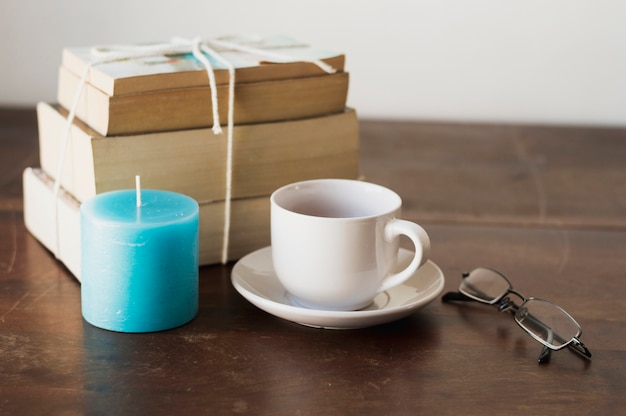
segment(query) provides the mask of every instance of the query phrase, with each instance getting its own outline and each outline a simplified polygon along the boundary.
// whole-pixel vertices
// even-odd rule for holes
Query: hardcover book
[[[215,92],[211,90],[207,69],[190,53],[168,56],[152,56],[103,62],[87,68],[96,59],[88,49],[64,49],[62,65],[59,70],[57,98],[60,104],[69,109],[74,108],[77,92],[81,91],[76,108],[76,116],[102,135],[115,135],[205,127],[212,126],[212,94],[216,93],[221,125],[227,123],[229,73],[222,63],[208,55],[216,82]],[[257,42],[255,49],[262,51],[280,51],[279,56],[286,56],[285,60],[270,60],[262,55],[258,56],[239,50],[220,49],[219,53],[235,67],[234,125],[312,117],[340,112],[346,106],[349,76],[344,70],[344,55],[336,53],[321,51],[295,43],[291,46],[283,40],[270,39]],[[333,68],[335,73],[329,73],[307,59],[319,60]],[[81,81],[82,74],[88,68],[85,84]]]
[[[216,135],[208,128],[108,137],[102,136],[77,119],[71,128],[63,164],[61,186],[80,201],[106,191],[133,188],[135,175],[141,175],[144,187],[170,190],[191,196],[200,203],[224,199],[226,183],[226,135]],[[357,115],[353,109],[346,108],[339,113],[315,118],[235,126],[233,135],[231,198],[242,198],[268,195],[282,185],[302,180],[325,177],[348,178],[353,179],[359,176],[359,144]],[[57,179],[67,113],[58,105],[39,103],[37,109],[39,129],[40,165],[47,174]]]
[[[215,50],[234,66],[236,82],[245,83],[325,75],[324,69],[305,61],[313,59],[321,60],[339,72],[344,72],[345,54],[313,47],[301,43],[289,37],[277,35],[265,37],[236,36],[225,38],[230,42],[270,53],[272,56],[264,56],[242,50],[235,50],[220,46]],[[88,82],[94,87],[111,96],[169,89],[200,87],[207,86],[209,82],[206,68],[190,53],[173,55],[159,55],[101,63],[89,69]],[[81,75],[88,64],[95,62],[99,57],[93,53],[94,48],[84,47],[68,47],[62,51],[62,66],[75,75]],[[221,61],[206,55],[214,71],[217,86],[228,84],[229,77],[227,69]],[[112,53],[114,47],[101,48]]]
[[[81,277],[80,202],[69,193],[61,188],[55,200],[53,188],[54,181],[39,168],[26,168],[23,173],[24,205],[24,220],[28,231],[59,258],[79,281]],[[231,204],[231,223],[229,240],[228,259],[235,260],[248,253],[270,244],[270,236],[269,195],[252,198],[234,199]],[[199,215],[200,232],[199,237],[199,265],[219,263],[222,258],[222,252],[224,213],[224,200],[208,203],[201,203]]]

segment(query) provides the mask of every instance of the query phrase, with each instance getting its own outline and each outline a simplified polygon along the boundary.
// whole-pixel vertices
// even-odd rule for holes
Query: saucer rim
[[[417,298],[410,303],[399,305],[389,308],[384,307],[379,309],[367,310],[336,311],[304,308],[289,304],[283,303],[274,299],[259,295],[242,286],[238,280],[243,280],[242,275],[238,270],[242,263],[255,255],[263,255],[266,250],[271,260],[271,246],[265,246],[246,255],[236,262],[231,272],[231,283],[237,291],[241,295],[256,307],[277,317],[306,326],[319,328],[334,329],[350,329],[376,325],[399,319],[408,315],[431,302],[444,290],[445,277],[440,267],[430,259],[426,262],[437,271],[437,277],[425,292],[423,296]],[[311,323],[311,318],[323,318],[327,320],[344,320],[355,321],[353,325],[345,325],[333,326]],[[363,321],[369,318],[390,318],[386,320],[382,320],[372,323],[358,324],[358,321]],[[411,253],[410,250],[400,248],[400,251]],[[274,272],[271,277],[278,280]],[[285,314],[295,316],[286,318]],[[308,318],[299,320],[297,318]],[[274,312],[283,312],[278,314]]]

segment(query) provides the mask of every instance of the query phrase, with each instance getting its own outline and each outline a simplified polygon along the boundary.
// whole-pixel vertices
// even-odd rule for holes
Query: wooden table
[[[570,312],[583,327],[582,339],[594,354],[591,362],[567,351],[555,352],[549,365],[535,362],[541,347],[504,314],[485,306],[443,304],[439,299],[403,320],[371,328],[341,331],[313,329],[284,321],[254,307],[235,291],[229,282],[232,265],[201,267],[200,310],[196,319],[181,328],[159,333],[123,334],[96,329],[82,320],[80,309],[80,287],[65,268],[24,229],[21,176],[23,168],[38,165],[37,127],[34,110],[0,110],[0,414],[226,414],[281,415],[446,414],[602,415],[626,408],[626,129],[539,127],[362,121],[362,173],[367,179],[393,188],[405,199],[404,217],[422,223],[432,238],[432,258],[446,275],[445,291],[457,289],[462,273],[478,266],[493,266],[506,274],[520,292],[554,301]]]

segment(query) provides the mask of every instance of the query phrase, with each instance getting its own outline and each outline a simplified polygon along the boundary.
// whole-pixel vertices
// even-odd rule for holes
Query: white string
[[[141,193],[141,184],[140,175],[136,175],[135,178],[136,198],[136,208],[140,208],[142,204]]]
[[[58,197],[61,185],[61,177],[63,173],[67,148],[71,133],[71,127],[73,123],[81,94],[87,78],[89,71],[94,64],[89,62],[86,66],[81,76],[77,90],[64,127],[64,131],[61,137],[61,142],[59,158],[56,171],[57,173],[53,186],[53,190],[52,194],[53,198],[53,213],[56,225],[55,236],[55,244],[53,252],[56,258],[60,259],[60,237],[59,228],[58,205],[59,202]]]
[[[329,74],[337,71],[333,68],[319,59],[304,59],[257,48],[250,47],[236,43],[215,39],[208,39],[196,38],[191,41],[181,38],[175,38],[169,43],[149,45],[111,45],[92,48],[91,53],[94,59],[86,64],[79,82],[75,97],[68,115],[62,139],[56,177],[53,185],[54,215],[56,223],[56,244],[54,252],[55,256],[59,258],[60,237],[59,239],[58,197],[65,160],[65,156],[76,111],[90,70],[93,66],[110,62],[164,55],[177,55],[191,53],[203,64],[207,71],[211,93],[213,124],[213,131],[216,135],[222,133],[219,116],[217,87],[213,67],[204,54],[209,55],[218,60],[229,70],[228,128],[227,141],[224,226],[222,254],[222,263],[227,263],[231,220],[232,180],[235,75],[234,66],[208,45],[214,45],[267,57],[281,61],[302,62],[308,62],[316,65]]]
[[[294,56],[279,53],[247,46],[235,43],[217,39],[212,39],[210,43],[227,48],[250,53],[267,57],[280,62],[294,62]],[[331,74],[336,72],[336,69],[319,59],[297,58],[297,62],[306,62],[314,64],[326,72]]]
[[[201,47],[202,51],[212,56],[221,62],[228,68],[229,76],[229,84],[227,132],[226,178],[225,183],[225,198],[224,225],[222,249],[222,256],[221,258],[222,264],[226,264],[228,260],[229,240],[230,235],[231,215],[232,187],[232,175],[233,171],[232,167],[233,157],[233,138],[234,116],[235,77],[235,68],[224,58],[206,45],[204,43]]]
[[[218,93],[216,84],[214,71],[210,62],[203,53],[204,49],[203,47],[201,51],[201,38],[197,38],[193,40],[192,52],[194,57],[200,61],[204,66],[208,75],[211,94],[213,119],[213,133],[217,135],[223,133],[220,125],[218,103]],[[212,50],[208,54],[215,56]]]

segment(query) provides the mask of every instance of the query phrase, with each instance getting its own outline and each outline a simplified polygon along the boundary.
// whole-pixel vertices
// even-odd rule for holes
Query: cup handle
[[[385,225],[384,234],[386,240],[391,241],[402,234],[412,240],[415,250],[415,254],[410,264],[403,270],[395,274],[388,276],[383,282],[378,291],[379,293],[389,289],[402,283],[412,276],[413,276],[417,269],[428,260],[430,249],[430,240],[428,235],[422,227],[415,223],[409,221],[398,219],[393,219]]]

